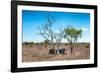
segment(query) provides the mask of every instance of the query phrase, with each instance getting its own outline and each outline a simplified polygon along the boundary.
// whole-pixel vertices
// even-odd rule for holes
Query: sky
[[[72,25],[74,28],[81,29],[83,30],[82,35],[82,37],[78,39],[78,42],[90,42],[90,14],[88,13],[81,13],[77,12],[79,13],[73,12],[58,12],[42,11],[37,11],[27,10],[23,10],[22,13],[22,31],[23,35],[22,33],[23,38],[23,42],[43,42],[44,40],[44,39],[41,35],[37,34],[39,33],[38,28],[39,27],[43,25],[44,23],[45,25],[46,19],[47,18],[45,18],[47,14],[49,14],[55,18],[56,22],[54,23],[52,29],[53,27],[53,31],[59,31],[60,28],[64,29],[65,28],[69,25]],[[67,41],[66,39],[62,39],[62,42],[67,42]]]

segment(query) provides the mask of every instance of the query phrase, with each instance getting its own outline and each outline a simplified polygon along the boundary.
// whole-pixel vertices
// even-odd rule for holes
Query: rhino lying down
[[[66,49],[64,48],[60,48],[58,49],[51,49],[49,50],[49,54],[64,54],[62,55],[66,54]]]

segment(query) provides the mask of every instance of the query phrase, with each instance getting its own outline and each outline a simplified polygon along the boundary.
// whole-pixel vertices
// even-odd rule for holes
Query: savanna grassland
[[[60,48],[65,48],[65,53],[63,54],[58,54],[60,53],[56,54],[49,54],[51,47],[50,49],[50,45],[44,46],[46,45],[41,44],[37,43],[39,44],[23,44],[22,47],[22,62],[31,62],[46,61],[53,61],[64,60],[68,61],[66,60],[77,60],[81,59],[79,60],[85,59],[89,59],[90,57],[90,44],[88,43],[77,43],[75,44],[71,54],[69,46],[69,44],[62,43],[60,46]]]

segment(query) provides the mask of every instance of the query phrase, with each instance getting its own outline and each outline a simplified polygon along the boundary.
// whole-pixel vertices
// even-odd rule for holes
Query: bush
[[[86,43],[85,48],[90,48],[90,46],[91,45],[87,44]]]
[[[65,46],[69,45],[67,44],[69,43],[65,43]]]
[[[24,42],[23,45],[28,45],[28,42]]]

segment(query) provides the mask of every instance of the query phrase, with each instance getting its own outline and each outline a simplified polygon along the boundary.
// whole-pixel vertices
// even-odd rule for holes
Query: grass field
[[[65,61],[70,60],[77,60],[82,59],[80,60],[85,59],[89,59],[90,57],[90,44],[88,43],[79,43],[75,44],[74,48],[73,49],[72,54],[70,51],[69,45],[67,44],[63,44],[65,43],[61,44],[60,48],[61,46],[61,48],[65,48],[65,52],[67,52],[63,55],[64,54],[49,54],[50,49],[51,49],[49,44],[47,47],[46,47],[42,45],[38,45],[34,44],[28,45],[23,44],[22,47],[22,62],[31,62],[46,61],[50,61],[63,60],[67,60]]]

